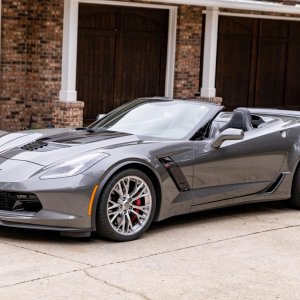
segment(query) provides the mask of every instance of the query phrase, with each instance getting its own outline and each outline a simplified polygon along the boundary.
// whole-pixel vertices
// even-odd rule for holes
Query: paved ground
[[[143,238],[137,241],[126,243],[114,243],[96,239],[80,240],[60,237],[57,233],[0,228],[0,299],[156,299],[300,299],[300,212],[288,209],[281,203],[260,204],[201,213],[173,218],[153,225]]]

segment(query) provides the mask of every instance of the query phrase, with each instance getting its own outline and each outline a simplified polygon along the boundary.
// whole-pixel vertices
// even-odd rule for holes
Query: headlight
[[[103,153],[89,153],[82,155],[79,157],[75,158],[63,163],[58,164],[50,168],[51,169],[39,178],[41,179],[51,179],[74,176],[84,172],[98,162],[109,156],[109,154]]]

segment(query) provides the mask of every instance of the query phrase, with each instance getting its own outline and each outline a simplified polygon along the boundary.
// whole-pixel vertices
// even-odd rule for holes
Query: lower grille
[[[35,212],[41,211],[42,207],[42,206],[38,198],[35,194],[29,193],[4,192],[0,192],[0,210],[13,211]]]

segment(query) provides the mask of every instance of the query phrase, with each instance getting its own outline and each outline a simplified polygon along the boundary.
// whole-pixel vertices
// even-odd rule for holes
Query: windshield
[[[192,132],[195,127],[207,119],[207,115],[212,115],[210,110],[214,111],[211,105],[196,102],[175,100],[169,101],[143,101],[131,103],[120,108],[107,115],[104,119],[97,122],[90,127],[92,129],[104,129],[128,133],[138,135],[171,139],[182,139]]]

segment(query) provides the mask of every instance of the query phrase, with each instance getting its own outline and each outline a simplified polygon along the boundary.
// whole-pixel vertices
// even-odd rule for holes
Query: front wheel
[[[156,207],[156,197],[153,185],[147,175],[140,171],[135,169],[128,169],[117,174],[110,180],[106,186],[98,203],[96,221],[96,230],[99,235],[105,238],[117,241],[129,241],[139,238],[149,227],[153,219]]]

